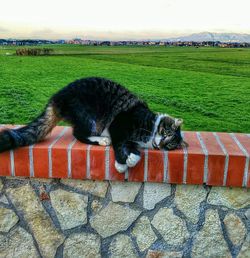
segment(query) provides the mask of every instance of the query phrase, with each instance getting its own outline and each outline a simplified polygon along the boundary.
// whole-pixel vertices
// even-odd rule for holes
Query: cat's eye
[[[164,137],[171,137],[172,136],[172,132],[164,128],[163,127],[160,131],[160,134]]]
[[[167,133],[165,129],[163,127],[160,131],[160,134],[164,136],[166,136]]]

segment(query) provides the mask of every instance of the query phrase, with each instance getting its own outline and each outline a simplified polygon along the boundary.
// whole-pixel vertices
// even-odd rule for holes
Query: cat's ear
[[[175,125],[176,127],[180,127],[183,123],[183,119],[175,119]]]
[[[175,118],[174,124],[172,125],[173,129],[176,129],[180,127],[183,123],[183,119]]]

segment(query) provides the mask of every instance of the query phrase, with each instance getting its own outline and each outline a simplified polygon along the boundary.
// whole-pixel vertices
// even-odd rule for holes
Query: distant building
[[[6,39],[0,39],[0,45],[27,46],[39,45],[46,44],[72,44],[76,45],[107,46],[149,46],[147,45],[154,46],[164,46],[193,47],[211,47],[232,48],[250,48],[250,43],[244,42],[243,43],[239,42],[231,42],[209,41],[198,42],[194,41],[157,41],[147,40],[141,41],[143,40],[137,41],[110,41],[104,40],[106,41],[90,40],[83,40],[79,38],[74,39],[70,40],[59,39],[61,40],[34,40],[26,39],[28,40]]]

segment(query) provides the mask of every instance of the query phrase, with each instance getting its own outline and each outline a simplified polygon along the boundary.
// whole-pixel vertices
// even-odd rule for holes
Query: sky
[[[8,1],[0,0],[0,38],[19,38],[68,39],[76,37],[86,39],[111,39],[115,40],[142,39],[156,39],[172,37],[206,31],[224,33],[250,33],[250,0],[150,0],[40,0],[14,0]]]

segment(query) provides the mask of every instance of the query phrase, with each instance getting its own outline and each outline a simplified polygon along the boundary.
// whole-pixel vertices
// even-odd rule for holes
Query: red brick
[[[0,154],[0,176],[10,176],[11,174],[11,169],[10,156],[10,152],[8,151],[6,152],[4,152]]]
[[[142,150],[141,153],[141,159],[139,163],[134,167],[133,168],[129,168],[128,175],[128,181],[143,182],[144,180],[144,171],[145,155],[144,150]]]
[[[229,160],[227,177],[226,182],[226,186],[242,186],[245,166],[246,158],[241,150],[236,143],[231,137],[228,133],[217,133],[228,154],[229,154]]]
[[[212,132],[201,132],[201,136],[204,143],[208,152],[208,166],[207,185],[222,186],[223,184],[224,173],[225,163],[225,157],[224,153]]]
[[[67,178],[68,176],[68,147],[72,142],[74,139],[71,128],[68,128],[64,135],[53,145],[51,150],[52,164],[52,177],[55,178]]]
[[[71,168],[72,178],[75,179],[86,179],[86,164],[87,146],[89,146],[78,141],[73,145],[71,152]]]
[[[250,155],[250,137],[246,136],[248,135],[242,134],[235,134],[236,137],[239,141],[246,151],[248,155],[249,157]],[[250,161],[248,161],[248,171],[247,180],[246,184],[247,182],[247,187],[250,187]]]
[[[63,128],[64,127],[55,127],[50,135],[43,141],[34,145],[33,150],[33,159],[34,165],[33,163],[34,169],[34,176],[40,178],[48,178],[49,176],[49,158],[48,147],[54,142],[58,135],[59,134],[62,132]]]
[[[203,184],[204,172],[205,156],[201,145],[196,132],[185,132],[185,140],[189,145],[187,149],[188,155],[187,168],[187,172],[186,183],[189,184]]]
[[[148,181],[151,182],[163,182],[164,174],[164,153],[163,151],[149,150],[148,153]]]
[[[184,165],[184,153],[182,149],[178,149],[180,150],[173,150],[168,152],[168,183],[172,183],[181,184],[183,183]]]
[[[19,148],[13,151],[14,155],[15,167],[15,176],[23,176],[27,177],[30,176],[30,166],[29,151],[29,147],[27,146],[25,147]]]
[[[90,178],[94,180],[105,180],[105,148],[102,146],[92,146],[90,150]]]

